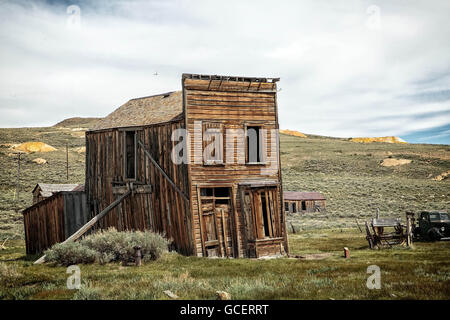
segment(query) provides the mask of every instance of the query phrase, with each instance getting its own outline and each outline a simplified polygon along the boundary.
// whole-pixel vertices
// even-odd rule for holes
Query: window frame
[[[223,122],[217,121],[202,121],[202,161],[204,166],[223,166],[225,163],[225,151],[224,136],[225,126]],[[206,131],[212,129],[220,129],[220,147],[219,151],[221,152],[221,159],[205,159],[204,153],[206,146],[212,143],[211,136],[208,141],[205,141],[205,137]],[[217,125],[219,126],[216,128],[213,127],[207,128],[204,127],[208,125]],[[218,150],[213,150],[216,152]]]
[[[255,123],[251,122],[253,123],[245,123],[244,126],[244,136],[245,158],[245,165],[265,165],[267,164],[266,153],[266,147],[263,142],[263,138],[262,131],[264,129],[266,129],[263,123]],[[249,128],[258,127],[258,141],[260,145],[258,149],[259,149],[260,155],[259,153],[260,161],[258,162],[249,162],[249,152],[248,135],[247,133]]]
[[[123,145],[122,149],[123,155],[123,180],[129,182],[133,182],[137,181],[138,156],[137,147],[138,149],[137,142],[137,137],[141,129],[135,128],[128,128],[126,129],[122,129],[123,135]],[[134,132],[134,178],[132,178],[128,177],[128,171],[127,167],[128,163],[127,156],[127,134],[130,132]]]

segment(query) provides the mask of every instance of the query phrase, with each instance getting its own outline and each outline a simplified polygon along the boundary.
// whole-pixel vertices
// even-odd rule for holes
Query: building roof
[[[126,127],[148,125],[166,122],[173,120],[177,120],[182,118],[183,109],[182,98],[182,91],[175,91],[157,95],[132,99],[127,102],[104,118],[95,123],[91,129],[92,130],[99,130],[120,127]]]
[[[323,194],[322,194],[318,192],[304,192],[288,191],[284,191],[283,194],[284,200],[326,200],[326,199]]]
[[[44,197],[49,197],[53,195],[54,193],[62,191],[84,191],[84,185],[82,184],[48,184],[38,183],[35,187],[32,192],[34,193],[38,187],[40,190],[40,195]]]

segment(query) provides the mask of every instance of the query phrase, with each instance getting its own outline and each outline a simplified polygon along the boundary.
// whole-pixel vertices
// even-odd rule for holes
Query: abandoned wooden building
[[[33,197],[33,204],[34,204],[47,198],[58,192],[65,191],[84,191],[84,185],[82,184],[50,184],[38,183],[34,188],[32,191]]]
[[[284,203],[284,209],[286,213],[300,213],[321,212],[326,210],[326,199],[324,195],[318,192],[305,192],[287,191],[283,191]]]
[[[170,240],[177,251],[186,255],[236,257],[256,257],[288,253],[288,247],[283,206],[279,152],[277,101],[277,79],[182,74],[182,90],[130,100],[96,124],[94,128],[86,132],[86,178],[85,182],[86,202],[90,223],[70,238],[75,239],[80,236],[90,227],[104,229],[112,226],[119,230],[150,230],[162,233]]]

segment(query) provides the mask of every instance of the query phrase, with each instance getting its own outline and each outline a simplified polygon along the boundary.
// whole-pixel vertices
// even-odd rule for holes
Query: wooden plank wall
[[[64,195],[61,193],[57,193],[52,196],[28,208],[23,211],[26,248],[27,254],[33,254],[41,252],[56,243],[66,240],[64,226]]]
[[[164,234],[169,239],[173,240],[174,248],[181,253],[192,254],[193,246],[190,211],[189,204],[176,191],[138,147],[137,159],[137,183],[152,184],[152,193],[134,194],[126,199],[116,208],[109,212],[95,227],[104,229],[110,227],[114,227],[119,230],[150,230]],[[113,182],[117,185],[126,184],[124,165],[124,131],[116,128],[111,130],[91,131],[86,133],[86,190],[88,197],[88,203],[92,217],[108,206],[115,198],[112,188]],[[184,121],[176,121],[162,124],[140,127],[138,137],[146,146],[152,156],[166,173],[185,194],[189,196],[187,164],[176,165],[171,160],[171,153],[176,143],[171,141],[172,132],[176,129],[184,128]]]
[[[86,201],[86,192],[64,192],[64,229],[66,238],[70,236],[81,228],[85,224],[88,222],[89,218]]]
[[[191,137],[194,137],[194,129],[195,121],[212,121],[222,123],[224,129],[244,129],[246,125],[260,125],[268,131],[266,143],[270,146],[270,129],[278,129],[276,98],[276,83],[246,82],[214,80],[196,80],[187,78],[183,80],[183,95],[186,121],[186,125]],[[196,185],[207,185],[214,186],[219,184],[233,187],[233,195],[238,216],[238,223],[237,228],[239,235],[239,256],[245,256],[245,240],[243,215],[241,214],[240,195],[237,185],[241,182],[245,182],[249,180],[270,180],[281,181],[281,173],[279,169],[271,175],[261,175],[261,169],[265,165],[251,165],[239,164],[245,161],[245,151],[242,147],[238,149],[239,144],[226,145],[227,141],[226,133],[224,136],[224,143],[227,147],[236,149],[234,160],[235,164],[205,166],[194,163],[194,153],[202,150],[202,141],[192,141],[190,146],[191,152],[190,176],[191,182],[191,193],[195,194]],[[192,201],[196,252],[200,257],[202,253],[200,234],[198,200],[193,196]],[[278,161],[278,154],[270,155],[270,161]],[[278,208],[282,208],[281,196],[278,200]],[[284,211],[279,209],[280,218],[284,216]],[[285,232],[285,227],[283,223],[283,235]],[[226,163],[226,151],[224,160]]]

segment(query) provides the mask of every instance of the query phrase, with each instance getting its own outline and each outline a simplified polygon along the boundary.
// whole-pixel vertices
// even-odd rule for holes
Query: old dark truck
[[[438,211],[422,211],[419,215],[417,224],[414,229],[414,235],[415,239],[431,241],[446,240],[450,240],[450,218],[448,212]]]

